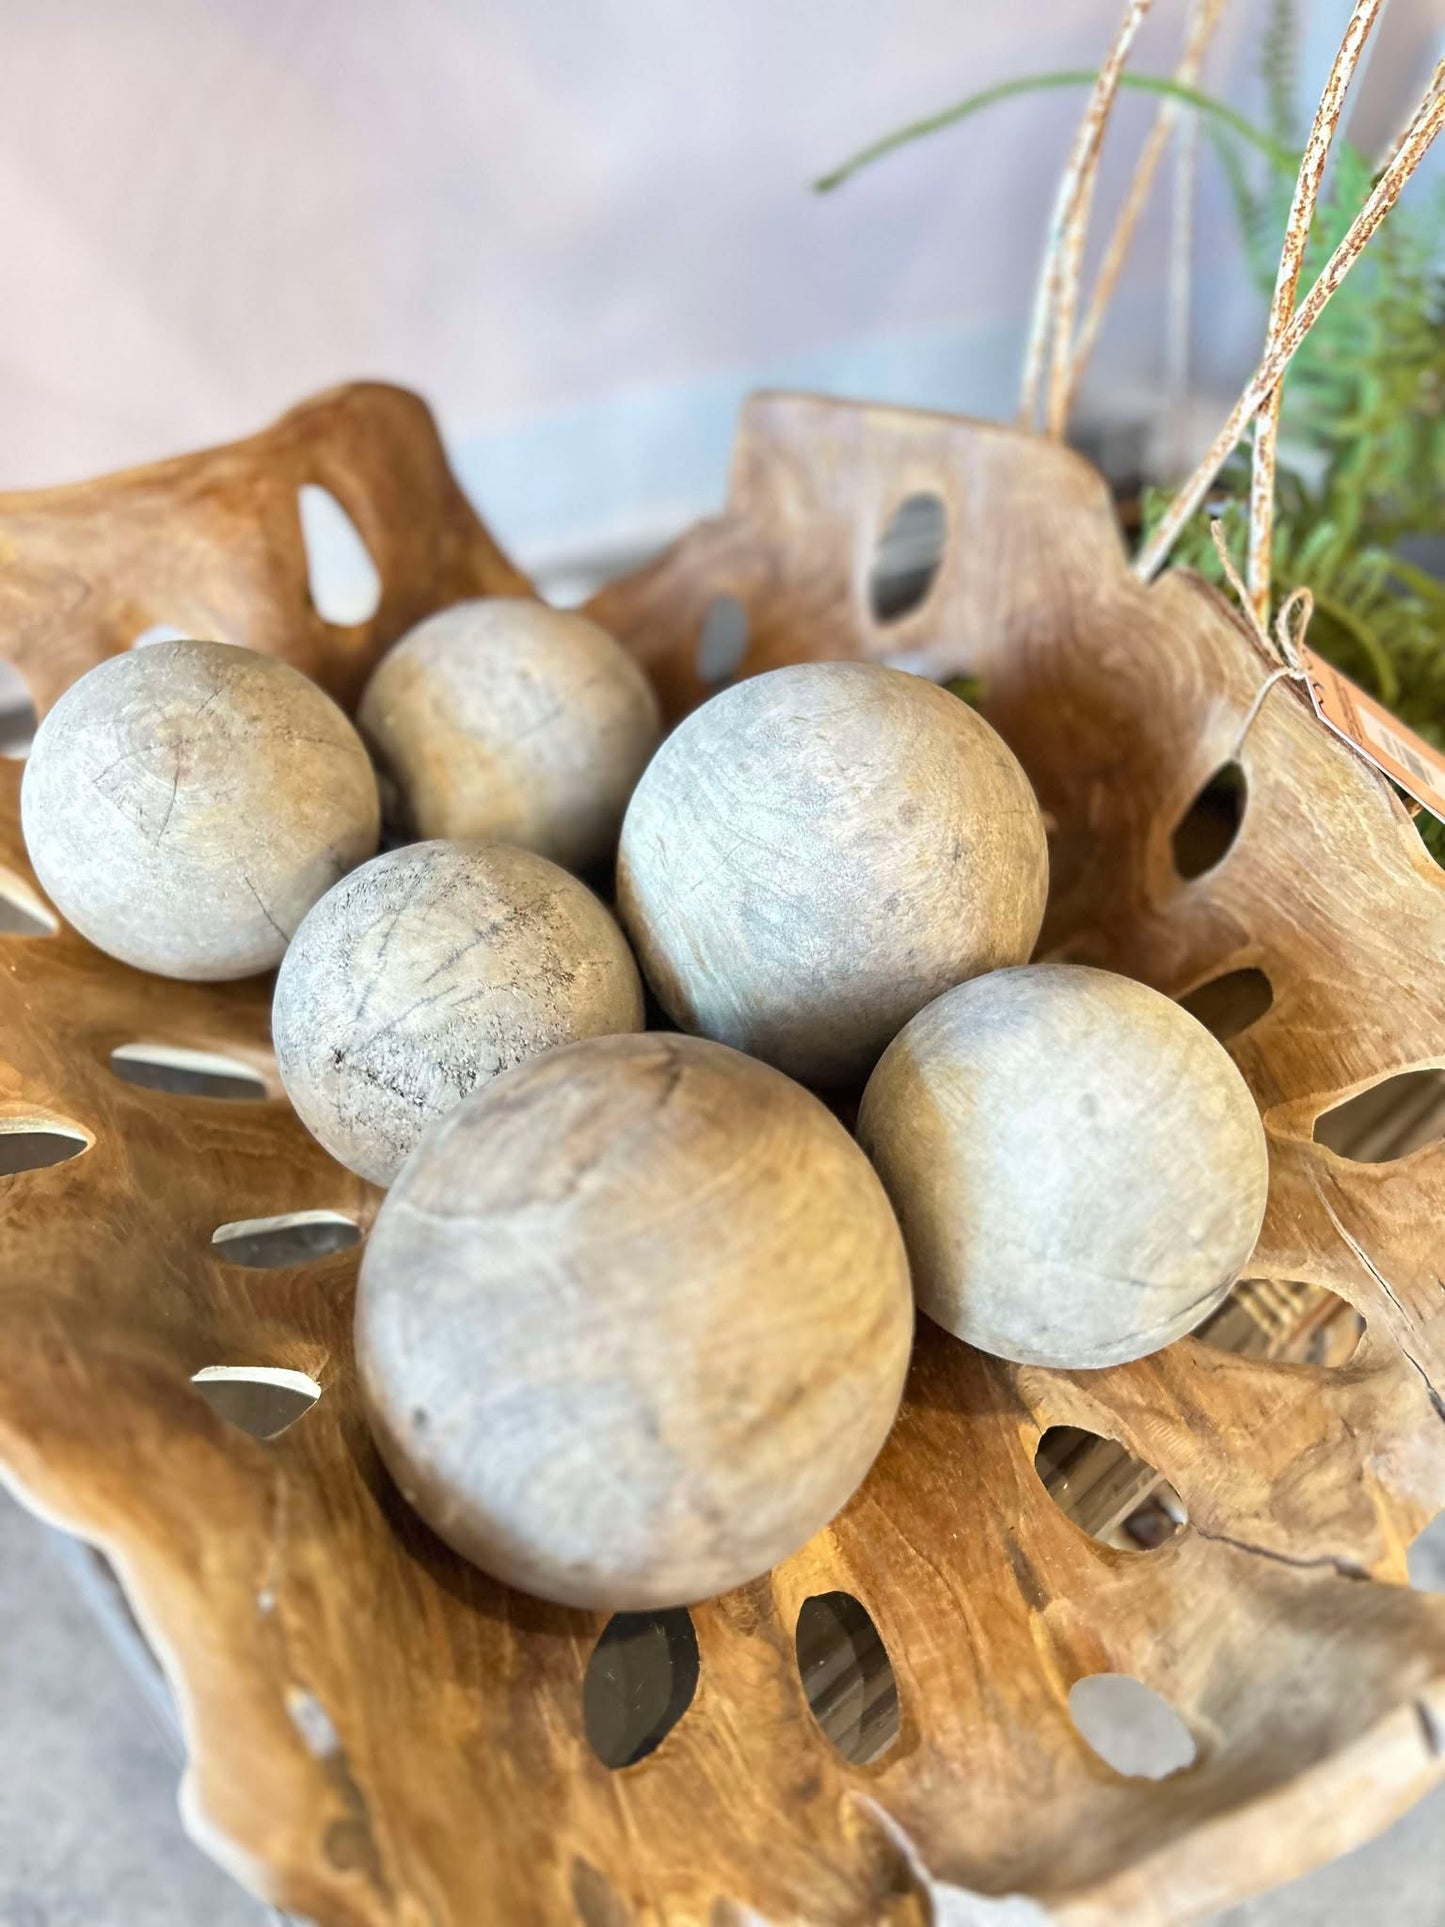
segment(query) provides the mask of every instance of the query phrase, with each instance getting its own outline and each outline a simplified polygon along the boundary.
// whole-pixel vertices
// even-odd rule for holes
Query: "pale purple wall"
[[[1050,194],[1081,103],[1077,94],[1021,101],[895,161],[828,202],[804,192],[809,176],[890,124],[1021,70],[1096,63],[1121,0],[280,0],[0,0],[0,487],[63,479],[252,429],[307,391],[357,373],[420,385],[524,547],[584,519],[645,517],[648,475],[680,512],[716,485],[717,429],[738,391],[760,376],[870,388],[1004,413]],[[1156,365],[1162,227],[1156,218],[1137,253],[1112,364],[1144,379]],[[1261,0],[1237,0],[1209,84],[1244,98]],[[1217,305],[1235,270],[1231,224],[1214,187],[1201,212],[1199,253]],[[1162,69],[1181,30],[1183,0],[1159,0],[1139,61]],[[1101,199],[1115,191],[1147,111],[1136,99],[1122,110]],[[1217,359],[1239,358],[1239,315],[1224,302],[1207,331]],[[1312,34],[1335,32],[1343,0],[1314,0]],[[1436,0],[1394,0],[1396,16],[1436,17]]]

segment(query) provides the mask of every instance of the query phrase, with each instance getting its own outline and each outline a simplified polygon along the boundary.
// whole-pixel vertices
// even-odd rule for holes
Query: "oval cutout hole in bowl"
[[[147,647],[157,644],[176,641],[184,641],[196,639],[191,632],[166,622],[159,622],[150,625],[133,638],[130,647],[134,649]]]
[[[1445,1594],[1445,1512],[1441,1512],[1413,1541],[1406,1556],[1410,1586],[1417,1591]]]
[[[1069,1711],[1079,1736],[1114,1771],[1129,1778],[1165,1779],[1195,1764],[1198,1746],[1183,1719],[1158,1693],[1128,1674],[1100,1673],[1077,1680],[1069,1693]]]
[[[132,1085],[173,1095],[256,1101],[268,1097],[265,1081],[253,1068],[222,1054],[167,1045],[137,1042],[119,1046],[110,1054],[110,1066],[115,1075]]]
[[[276,1438],[307,1412],[320,1396],[321,1386],[307,1374],[286,1368],[214,1366],[197,1371],[191,1381],[217,1416],[260,1440]]]
[[[1052,828],[1045,822],[1048,851],[1048,889],[1050,902],[1059,903],[1079,884],[1099,850],[1099,839],[1083,825],[1075,821],[1053,823]]]
[[[67,1162],[88,1149],[90,1140],[76,1128],[52,1122],[22,1122],[0,1125],[0,1176],[10,1176]]]
[[[1430,812],[1422,808],[1415,809],[1413,799],[1404,796],[1405,808],[1415,810],[1412,818],[1413,826],[1426,854],[1437,867],[1445,867],[1445,826]]]
[[[860,1601],[844,1591],[835,1591],[806,1598],[800,1610],[795,1633],[795,1654],[799,1673],[812,1715],[831,1743],[853,1764],[865,1765],[881,1756],[897,1739],[900,1720],[897,1684],[889,1656],[870,1614]]]
[[[636,1918],[631,1907],[623,1901],[605,1875],[582,1855],[574,1854],[571,1861],[569,1889],[578,1927],[635,1927]],[[709,1927],[722,1927],[716,1921]]]
[[[0,935],[31,937],[55,936],[58,932],[59,924],[50,908],[30,885],[8,869],[0,868]]]
[[[26,681],[11,663],[0,661],[0,757],[22,761],[27,755],[39,721]]]
[[[1241,1033],[1265,1014],[1273,1003],[1273,990],[1266,973],[1255,967],[1247,967],[1223,974],[1196,987],[1178,1000],[1183,1008],[1193,1016],[1220,1042],[1225,1042]]]
[[[1174,1536],[1187,1522],[1187,1512],[1178,1494],[1163,1476],[1116,1441],[1075,1427],[1051,1427],[1041,1436],[1035,1458],[1035,1468],[1046,1490],[1064,1514],[1099,1543],[1121,1551],[1153,1550]]]
[[[22,761],[28,756],[38,724],[38,719],[33,706],[27,701],[22,704],[6,707],[0,714],[0,757],[15,761]]]
[[[213,1232],[211,1242],[221,1260],[250,1268],[287,1268],[313,1262],[355,1245],[362,1234],[354,1220],[332,1211],[318,1210],[223,1224]]]
[[[633,1765],[654,1751],[687,1711],[696,1691],[701,1666],[696,1636],[689,1612],[681,1608],[664,1611],[618,1613],[605,1626],[590,1659],[582,1688],[585,1735],[595,1754],[608,1767],[618,1769]]]
[[[750,632],[747,612],[740,598],[724,592],[714,597],[708,606],[701,626],[695,660],[696,674],[705,685],[716,688],[728,682],[739,668],[747,652]]]
[[[1210,872],[1225,858],[1238,836],[1247,803],[1246,781],[1241,765],[1232,761],[1216,771],[1202,788],[1171,835],[1174,870],[1182,880],[1191,881]]]
[[[911,493],[897,507],[877,541],[868,579],[869,606],[874,620],[882,625],[896,621],[920,608],[932,589],[944,557],[948,534],[947,512],[942,498],[933,491]]]
[[[1239,1356],[1334,1369],[1350,1363],[1357,1352],[1365,1332],[1365,1320],[1352,1306],[1327,1289],[1307,1282],[1266,1279],[1242,1279],[1190,1335],[1213,1348]]]
[[[1315,1142],[1356,1163],[1381,1164],[1396,1161],[1445,1135],[1445,1070],[1435,1068],[1403,1072],[1385,1078],[1316,1117],[1313,1134]]]
[[[328,489],[309,482],[298,489],[298,509],[307,562],[311,604],[323,619],[342,628],[368,622],[380,607],[382,583],[367,546],[345,508]]]

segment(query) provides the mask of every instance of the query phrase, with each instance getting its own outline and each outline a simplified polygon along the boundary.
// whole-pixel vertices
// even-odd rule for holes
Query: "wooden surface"
[[[191,1827],[257,1890],[325,1923],[674,1922],[918,1923],[947,1889],[1030,1893],[1053,1920],[1156,1922],[1196,1917],[1368,1837],[1445,1772],[1445,1603],[1405,1589],[1405,1546],[1445,1498],[1445,1308],[1434,1254],[1445,1193],[1445,1146],[1372,1168],[1312,1142],[1315,1116],[1383,1074],[1442,1060],[1445,1030],[1445,885],[1393,795],[1279,684],[1238,746],[1263,668],[1243,628],[1213,593],[1173,575],[1146,591],[1128,577],[1101,478],[1065,451],[992,427],[828,402],[762,397],[744,413],[730,510],[593,606],[647,664],[674,715],[703,694],[692,657],[711,598],[730,591],[748,608],[751,670],[802,656],[869,654],[984,679],[984,709],[1022,759],[1057,825],[1047,951],[1131,972],[1174,995],[1246,965],[1269,974],[1274,1004],[1229,1044],[1261,1106],[1273,1161],[1270,1210],[1250,1275],[1324,1286],[1359,1308],[1368,1332],[1351,1362],[1334,1369],[1232,1357],[1191,1338],[1135,1365],[1073,1376],[996,1365],[924,1325],[900,1423],[868,1481],[833,1526],[765,1580],[692,1612],[701,1667],[695,1698],[660,1747],[623,1772],[605,1768],[585,1741],[582,1683],[602,1615],[539,1606],[466,1568],[406,1512],[380,1468],[357,1406],[349,1327],[355,1251],[276,1271],[230,1264],[209,1238],[218,1224],[318,1209],[370,1220],[376,1195],[323,1156],[281,1104],[173,1096],[116,1079],[108,1052],[132,1039],[219,1051],[259,1068],[273,1091],[264,987],[161,984],[106,961],[71,934],[0,937],[0,1114],[15,1129],[54,1119],[86,1137],[80,1156],[0,1181],[0,1461],[23,1497],[109,1551],[180,1696],[193,1755],[184,1794]],[[370,653],[402,610],[513,579],[444,483],[426,418],[386,391],[359,390],[294,414],[271,441],[0,512],[7,547],[5,648],[22,659],[43,702],[120,634],[55,599],[79,575],[100,609],[155,560],[159,516],[172,580],[197,556],[209,600],[351,688],[350,644],[319,635],[235,504],[264,499],[273,455],[292,492],[308,449],[369,537],[387,588]],[[812,1720],[796,1667],[793,1631],[806,1598],[840,1590],[863,1602],[891,1655],[901,1711],[898,1739],[870,1765],[850,1765]],[[1101,1546],[1060,1512],[1033,1468],[1040,1433],[1061,1424],[1113,1436],[1170,1482],[1190,1522],[1154,1553]],[[1197,1764],[1160,1783],[1120,1778],[1076,1734],[1068,1689],[1105,1669],[1134,1674],[1173,1704],[1197,1740]],[[927,601],[884,628],[867,613],[873,538],[912,489],[937,489],[949,507],[949,549]],[[311,1374],[320,1399],[269,1444],[222,1424],[187,1380],[209,1364],[269,1365]],[[1182,885],[1172,869],[1170,833],[1212,771],[1238,751],[1249,789],[1239,838],[1216,870]],[[0,863],[24,880],[11,767],[0,768]]]
[[[1040,963],[978,976],[938,997],[899,1032],[870,1077],[857,1113],[857,1137],[876,1165],[905,1230],[918,1306],[946,1330],[993,1356],[1024,1364],[1079,1370],[1128,1363],[1194,1331],[1224,1300],[1256,1245],[1267,1202],[1268,1154],[1254,1098],[1222,1046],[1174,1001],[1128,977],[1075,964]]]
[[[398,823],[420,838],[480,839],[517,844],[579,873],[610,863],[629,797],[658,743],[660,728],[655,696],[633,657],[585,617],[529,599],[505,597],[472,602],[436,614],[389,653],[368,684],[357,711],[360,727],[396,793]]]
[[[924,679],[873,663],[806,664],[729,687],[673,731],[645,771],[625,814],[615,867],[618,912],[657,1000],[678,1026],[758,1056],[814,1088],[856,1093],[886,1048],[915,1012],[967,976],[1027,961],[1040,930],[1048,890],[1044,825],[1023,770],[976,711]]]
[[[916,1317],[903,1238],[881,1183],[855,1140],[818,1098],[758,1060],[702,1038],[657,1033],[591,1037],[535,1057],[447,1116],[402,1170],[382,1206],[361,1266],[355,1335],[359,1380],[375,1438],[401,1490],[445,1540],[485,1570],[541,1600],[632,1612],[674,1608],[752,1583],[826,1527],[863,1480],[893,1426],[909,1363]]]
[[[272,1042],[286,1095],[308,1129],[346,1166],[382,1186],[389,1185],[429,1124],[506,1069],[555,1046],[584,1037],[645,1028],[644,988],[631,952],[610,911],[575,877],[532,851],[509,846],[430,841],[396,848],[353,871],[314,906],[297,931],[278,972],[271,1016]]]
[[[299,670],[248,648],[205,640],[173,640],[108,656],[62,695],[42,721],[29,752],[22,792],[22,827],[34,872],[57,910],[96,947],[139,969],[192,981],[233,981],[278,967],[303,917],[347,872],[375,855],[382,828],[377,776],[360,734],[339,707]]]
[[[472,594],[527,594],[530,586],[481,527],[447,467],[431,416],[419,399],[400,389],[367,382],[333,390],[293,408],[272,428],[241,442],[78,485],[0,496],[0,631],[4,655],[20,669],[40,713],[83,671],[157,625],[282,656],[320,682],[350,710],[383,650],[426,614]],[[328,490],[348,513],[382,579],[381,603],[370,620],[345,628],[326,623],[312,605],[297,493],[308,482]]]

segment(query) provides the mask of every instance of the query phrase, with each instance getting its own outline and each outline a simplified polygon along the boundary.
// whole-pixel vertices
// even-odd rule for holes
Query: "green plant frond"
[[[1251,181],[1238,145],[1218,129],[1210,127],[1211,143],[1218,159],[1242,238],[1251,275],[1257,284],[1264,281],[1265,274],[1274,272],[1263,267],[1259,242],[1266,220],[1265,197]]]
[[[1427,204],[1399,207],[1306,339],[1291,368],[1285,391],[1283,433],[1318,461],[1308,485],[1286,465],[1277,474],[1272,593],[1277,606],[1296,585],[1308,586],[1315,599],[1309,642],[1434,742],[1445,740],[1445,585],[1395,552],[1403,535],[1445,535],[1445,294],[1439,243],[1445,197],[1438,193]],[[1341,141],[1309,241],[1302,276],[1305,287],[1319,273],[1373,185],[1371,167],[1360,151]],[[1222,472],[1215,500],[1232,554],[1241,562],[1247,539],[1247,455],[1241,449]],[[1222,577],[1203,515],[1186,530],[1175,556],[1218,582]],[[1268,181],[1251,206],[1253,218],[1284,223],[1285,209]],[[1273,279],[1272,248],[1254,263],[1261,284]]]
[[[982,678],[970,675],[961,675],[947,681],[943,686],[951,693],[972,707],[979,707],[985,698],[985,684]]]
[[[1390,557],[1390,572],[1402,582],[1405,587],[1422,600],[1433,605],[1438,609],[1441,621],[1445,621],[1445,584],[1405,558],[1395,555]]]
[[[1445,534],[1445,187],[1400,204],[1321,314],[1291,364],[1283,395],[1281,446],[1299,451],[1299,465],[1278,467],[1271,589],[1276,608],[1297,585],[1310,588],[1315,600],[1309,644],[1375,693],[1426,739],[1445,746],[1445,584],[1397,552],[1402,538]],[[1240,226],[1250,276],[1266,300],[1273,287],[1299,158],[1297,113],[1298,32],[1294,0],[1271,0],[1261,43],[1266,125],[1263,131],[1225,104],[1164,77],[1126,73],[1121,85],[1197,108],[1218,155]],[[1248,540],[1249,454],[1242,446],[1225,465],[1206,506],[1185,526],[1173,557],[1219,585],[1224,576],[1208,524],[1216,515],[1229,553],[1242,572]],[[1318,277],[1374,185],[1372,163],[1357,147],[1338,139],[1306,248],[1300,292]],[[1005,81],[882,138],[814,184],[824,192],[887,154],[1010,97],[1048,88],[1091,86],[1092,72],[1061,72]],[[1170,491],[1149,488],[1143,502],[1146,537],[1167,507]],[[1441,855],[1445,861],[1445,829],[1431,826]],[[1257,154],[1268,162],[1257,180],[1251,167]]]
[[[1347,531],[1328,519],[1313,522],[1281,520],[1276,528],[1271,591],[1277,608],[1296,587],[1309,587],[1315,604],[1309,632],[1309,644],[1353,677],[1432,740],[1445,739],[1445,586],[1385,548],[1355,543]],[[1174,552],[1175,564],[1191,567],[1221,587],[1225,580],[1204,511],[1187,526]],[[1229,551],[1242,572],[1247,539],[1247,496],[1242,492],[1213,505]],[[1169,502],[1168,490],[1149,490],[1145,498],[1145,528],[1151,528]],[[1289,477],[1289,490],[1299,499],[1309,499],[1297,478]]]
[[[1312,589],[1316,614],[1334,625],[1357,646],[1368,665],[1375,691],[1386,706],[1393,706],[1401,693],[1399,679],[1392,662],[1388,645],[1379,625],[1364,608],[1352,607],[1349,602],[1339,600],[1327,591]],[[1320,653],[1330,653],[1322,648]]]
[[[1265,89],[1269,132],[1278,140],[1297,145],[1299,130],[1297,116],[1298,79],[1298,23],[1293,0],[1272,0],[1261,40],[1260,69]]]
[[[990,106],[1007,99],[1042,90],[1093,86],[1098,76],[1089,70],[1066,70],[1016,78],[974,93],[930,116],[911,122],[877,139],[813,182],[815,192],[833,191],[858,172],[907,145],[955,125]],[[1299,154],[1273,139],[1224,102],[1165,76],[1125,72],[1118,81],[1122,89],[1156,95],[1193,107],[1266,156],[1274,167],[1293,179],[1299,165]]]

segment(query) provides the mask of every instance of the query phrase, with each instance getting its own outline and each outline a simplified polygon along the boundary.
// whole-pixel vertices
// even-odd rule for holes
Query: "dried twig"
[[[1167,99],[1160,107],[1140,155],[1130,186],[1099,268],[1085,317],[1072,350],[1069,396],[1070,406],[1091,356],[1161,160],[1180,115],[1180,102]],[[1192,86],[1197,79],[1204,53],[1228,0],[1195,0],[1186,43],[1173,77],[1182,86]],[[1187,124],[1192,132],[1197,125],[1192,116]]]
[[[1221,465],[1238,442],[1246,426],[1282,380],[1287,365],[1323,309],[1390,209],[1445,121],[1445,90],[1428,94],[1365,203],[1289,323],[1266,353],[1232,412],[1189,481],[1180,489],[1152,536],[1135,560],[1134,572],[1146,582],[1157,573],[1187,521],[1204,498]]]
[[[1035,427],[1045,357],[1052,342],[1058,343],[1061,323],[1066,322],[1065,342],[1071,334],[1078,287],[1078,272],[1098,151],[1120,76],[1137,32],[1153,0],[1127,0],[1126,10],[1107,59],[1095,79],[1086,111],[1056,195],[1036,290],[1021,386],[1020,419],[1024,427]],[[1064,354],[1061,385],[1067,387],[1067,358]]]
[[[1193,114],[1184,121],[1176,137],[1169,234],[1169,253],[1166,297],[1164,393],[1168,414],[1169,472],[1174,473],[1186,459],[1187,439],[1185,426],[1192,339],[1192,291],[1196,189],[1200,135],[1200,118]],[[1209,0],[1195,0],[1201,11],[1209,6]]]
[[[1378,174],[1383,172],[1392,162],[1412,122],[1408,119],[1384,153],[1373,171]],[[1445,57],[1437,63],[1423,96],[1427,102],[1445,87]]]
[[[1275,346],[1291,318],[1318,195],[1332,141],[1342,114],[1346,93],[1366,41],[1380,11],[1382,0],[1357,0],[1322,95],[1300,165],[1286,227],[1265,340],[1265,355]],[[1262,626],[1269,620],[1276,449],[1283,385],[1281,381],[1265,399],[1256,419],[1251,476],[1247,581],[1251,605]]]
[[[1100,79],[1109,83],[1097,100],[1097,112],[1092,125],[1086,114],[1079,179],[1059,251],[1052,348],[1046,410],[1046,433],[1060,439],[1066,430],[1073,389],[1073,342],[1082,275],[1083,257],[1104,134],[1117,91],[1117,84],[1139,26],[1153,0],[1132,0]]]

